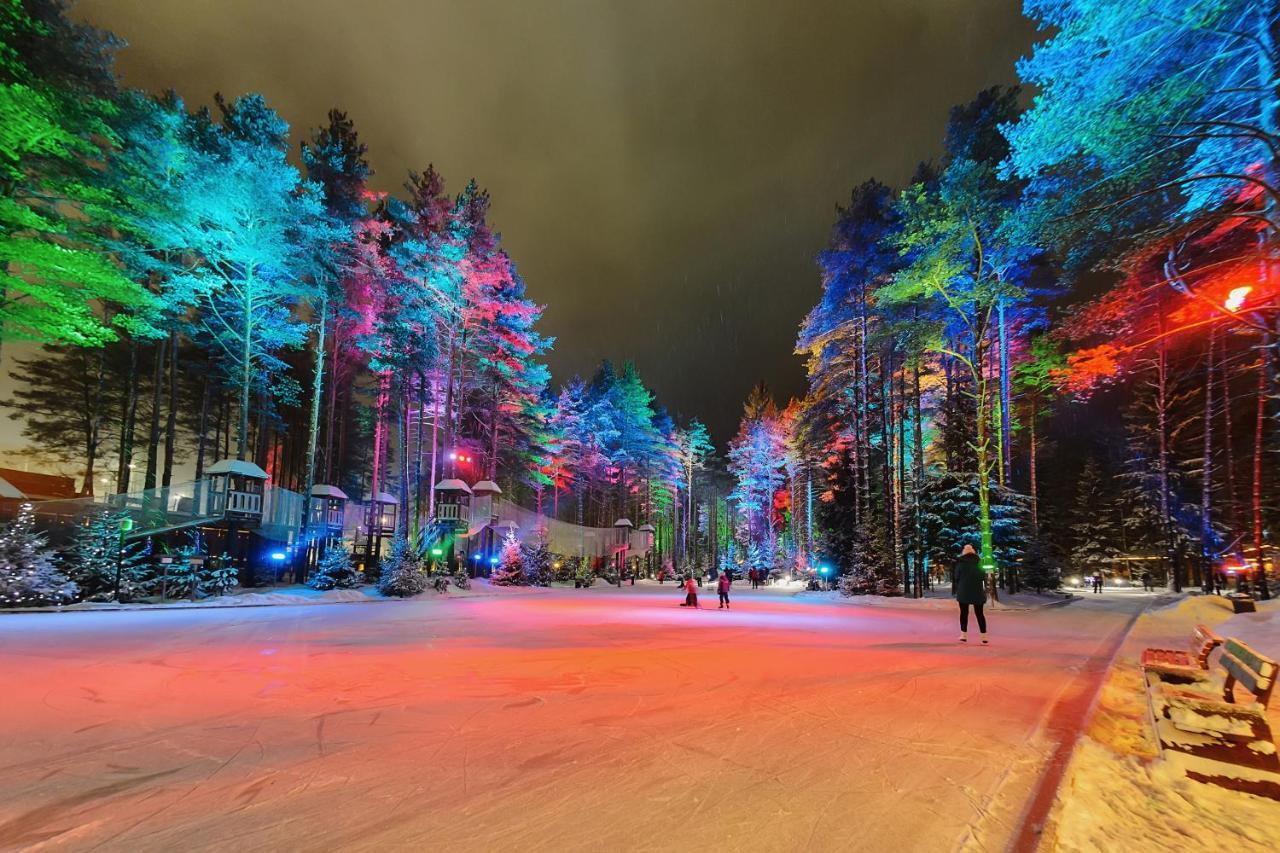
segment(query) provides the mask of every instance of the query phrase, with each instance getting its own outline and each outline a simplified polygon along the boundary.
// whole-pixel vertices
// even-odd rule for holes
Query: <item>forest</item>
[[[1064,577],[1102,575],[1129,581],[1147,571],[1173,588],[1255,584],[1271,569],[1269,528],[1274,525],[1277,287],[1274,277],[1280,188],[1275,18],[1264,4],[1226,0],[1031,2],[1024,5],[1043,37],[1016,69],[1023,87],[993,87],[951,110],[941,159],[921,164],[906,187],[862,182],[838,210],[828,246],[818,259],[823,294],[802,325],[795,348],[807,365],[808,393],[780,408],[763,388],[752,392],[728,455],[752,559],[819,553],[838,563],[847,592],[920,595],[966,543],[974,545],[993,580],[1006,590],[1056,587]]]
[[[1096,571],[1120,579],[1150,571],[1174,589],[1257,583],[1271,568],[1277,379],[1275,258],[1280,212],[1274,16],[1247,0],[1027,0],[1041,37],[1016,70],[1021,85],[991,87],[951,111],[940,155],[901,187],[867,179],[848,193],[815,266],[822,294],[799,328],[795,353],[807,366],[807,393],[784,403],[757,386],[723,454],[698,419],[677,423],[629,362],[553,384],[544,359],[554,342],[538,330],[541,312],[489,220],[490,195],[472,178],[453,193],[430,162],[404,176],[400,193],[372,191],[368,152],[351,117],[338,109],[297,137],[260,94],[214,95],[212,108],[190,109],[177,92],[147,93],[123,87],[112,69],[118,38],[69,19],[61,0],[0,0],[0,347],[39,345],[15,360],[13,398],[1,402],[42,457],[75,469],[84,495],[143,492],[204,475],[217,459],[250,460],[308,501],[315,484],[332,484],[355,496],[394,494],[399,535],[410,540],[431,523],[436,483],[445,478],[497,481],[507,498],[558,521],[601,528],[624,516],[656,526],[656,548],[639,570],[704,573],[749,565],[787,579],[833,568],[845,593],[922,596],[966,542],[976,546],[995,587],[1045,589]]]

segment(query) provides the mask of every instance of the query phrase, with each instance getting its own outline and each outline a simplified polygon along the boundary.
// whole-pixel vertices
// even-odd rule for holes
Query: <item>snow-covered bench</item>
[[[1200,623],[1192,634],[1189,651],[1171,649],[1149,648],[1144,650],[1141,657],[1141,665],[1149,685],[1154,686],[1161,682],[1180,684],[1200,683],[1209,680],[1209,658],[1214,649],[1223,643],[1223,639],[1208,627]]]
[[[1149,695],[1153,726],[1163,755],[1182,768],[1189,778],[1280,800],[1280,762],[1266,713],[1278,673],[1277,663],[1230,637],[1225,643],[1219,661],[1222,672],[1219,694],[1212,682],[1201,682],[1193,686],[1158,680],[1150,685]],[[1252,701],[1236,702],[1236,687],[1249,693]]]

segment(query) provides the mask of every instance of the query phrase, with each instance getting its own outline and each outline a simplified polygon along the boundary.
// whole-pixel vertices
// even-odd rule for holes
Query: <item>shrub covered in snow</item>
[[[422,593],[428,587],[428,578],[420,559],[403,536],[398,536],[393,539],[388,555],[382,563],[378,586],[379,591],[384,595],[396,597],[411,597]]]
[[[564,582],[573,582],[577,576],[582,563],[581,558],[576,555],[567,556],[555,555],[553,562],[553,577],[555,581]]]
[[[854,537],[848,559],[848,569],[840,578],[838,588],[843,595],[880,595],[891,596],[901,594],[900,579],[895,567],[887,564],[863,537]]]
[[[539,586],[550,586],[553,574],[552,564],[553,557],[545,541],[538,541],[522,547],[522,556],[525,574],[528,583]]]
[[[355,569],[352,563],[350,552],[342,544],[334,544],[326,548],[313,575],[308,580],[308,586],[318,590],[349,589],[357,587],[361,581],[360,575]]]
[[[205,595],[214,596],[224,595],[237,585],[238,573],[235,566],[225,561],[205,561],[198,574],[198,581],[200,592]]]

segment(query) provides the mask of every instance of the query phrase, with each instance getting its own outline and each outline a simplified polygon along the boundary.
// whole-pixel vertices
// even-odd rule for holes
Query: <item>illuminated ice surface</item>
[[[25,614],[0,616],[0,849],[42,844],[51,849],[357,849],[514,850],[951,849],[973,839],[1000,846],[1015,830],[1059,741],[1073,741],[1099,669],[1140,600],[1109,597],[1046,610],[992,613],[993,646],[960,646],[949,609],[851,606],[811,597],[737,590],[733,611],[679,608],[672,586],[523,592],[470,599],[177,611]]]

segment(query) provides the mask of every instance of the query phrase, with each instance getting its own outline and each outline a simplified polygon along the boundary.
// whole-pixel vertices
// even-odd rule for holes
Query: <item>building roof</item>
[[[488,480],[481,480],[474,484],[471,488],[473,495],[482,495],[489,494],[498,495],[502,494],[502,490],[495,482]]]
[[[382,504],[399,504],[399,498],[384,491],[380,491],[373,494],[373,501]]]
[[[472,491],[463,480],[450,478],[442,480],[434,487],[437,492],[461,492],[470,495]]]
[[[56,500],[77,498],[81,496],[76,490],[74,478],[69,477],[0,468],[0,497],[15,499],[40,500]]]
[[[639,532],[656,532],[656,528],[651,524],[648,523],[641,525],[638,529]]]
[[[335,486],[324,484],[314,484],[311,490],[311,495],[314,497],[328,498],[342,500],[349,500],[348,495],[343,491]]]
[[[614,527],[634,527],[633,523],[629,519],[625,518],[620,518],[614,522]]]
[[[208,475],[233,474],[266,481],[270,476],[260,467],[250,461],[234,459],[224,459],[216,462],[204,471]]]

